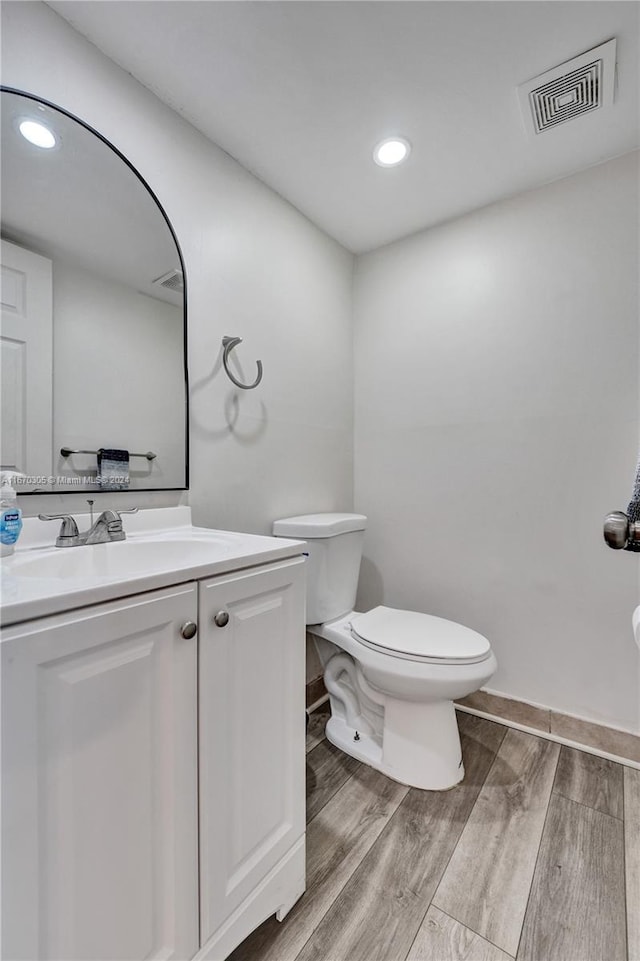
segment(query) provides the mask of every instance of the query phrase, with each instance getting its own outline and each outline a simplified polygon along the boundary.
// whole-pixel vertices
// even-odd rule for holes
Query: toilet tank
[[[273,525],[273,535],[307,541],[309,557],[307,569],[307,624],[317,624],[337,618],[353,610],[356,596],[364,533],[367,518],[362,514],[339,513],[318,513],[287,518],[275,521]]]

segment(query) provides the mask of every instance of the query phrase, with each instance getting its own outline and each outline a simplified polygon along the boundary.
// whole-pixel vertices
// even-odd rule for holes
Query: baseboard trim
[[[307,714],[311,714],[329,700],[329,694],[325,693],[324,695],[320,697],[317,701],[307,707]]]
[[[456,703],[457,709],[563,744],[640,770],[640,736],[538,706],[481,690]]]
[[[640,735],[600,724],[485,690],[480,690],[456,703],[457,709],[563,744],[640,770]],[[319,677],[308,683],[306,687],[307,712],[311,713],[328,700],[323,678]]]
[[[307,710],[313,709],[311,705],[316,706],[327,694],[323,674],[306,683],[306,704]]]
[[[600,750],[589,745],[564,738],[558,735],[535,728],[476,709],[460,704],[456,704],[456,709],[460,711],[502,724],[505,726],[574,748],[593,755],[604,758],[634,769],[640,770],[640,763],[629,759]]]

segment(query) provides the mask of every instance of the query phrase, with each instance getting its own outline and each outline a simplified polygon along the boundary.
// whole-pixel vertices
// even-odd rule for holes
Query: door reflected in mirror
[[[187,393],[185,337],[186,307],[183,260],[170,223],[153,193],[132,165],[97,133],[62,110],[19,92],[2,90],[1,340],[1,417],[0,456],[2,469],[21,472],[17,492],[182,489],[188,487]]]

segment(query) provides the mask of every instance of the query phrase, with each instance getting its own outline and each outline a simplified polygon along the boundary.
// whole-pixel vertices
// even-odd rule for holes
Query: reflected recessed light
[[[36,146],[45,149],[52,149],[56,144],[56,138],[50,129],[45,125],[33,120],[22,120],[19,125],[19,130],[23,137]]]
[[[406,160],[409,155],[411,148],[409,141],[400,137],[395,137],[386,139],[377,144],[374,150],[373,155],[375,162],[380,166],[387,167],[394,166]]]

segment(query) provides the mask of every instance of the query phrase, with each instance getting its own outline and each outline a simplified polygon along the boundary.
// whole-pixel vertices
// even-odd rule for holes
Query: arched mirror
[[[25,475],[17,492],[185,489],[188,485],[187,384],[186,371],[186,306],[183,261],[173,230],[155,195],[133,166],[99,134],[63,110],[18,91],[2,89],[2,154],[1,415],[0,456],[2,467]]]

